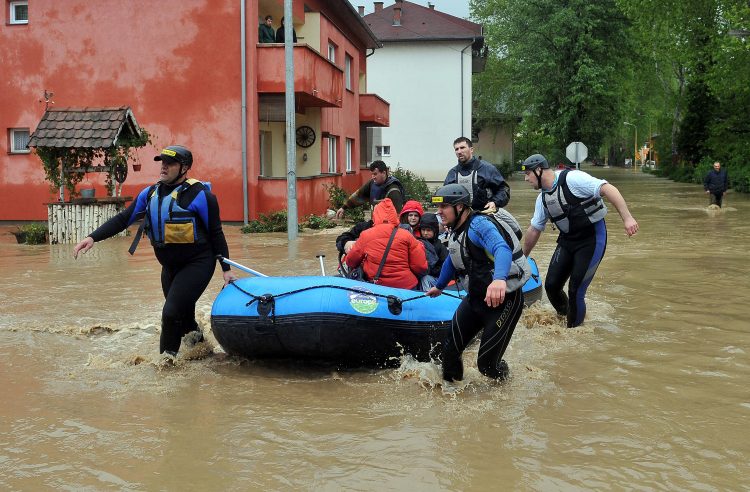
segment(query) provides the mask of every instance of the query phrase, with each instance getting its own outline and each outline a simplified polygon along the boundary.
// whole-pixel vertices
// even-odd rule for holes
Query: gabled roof
[[[364,20],[379,39],[384,42],[413,41],[460,40],[471,40],[483,37],[481,25],[426,7],[407,1],[401,1],[365,16]],[[402,8],[400,26],[393,26],[394,10],[399,4]]]
[[[119,137],[132,136],[140,136],[140,130],[132,112],[128,106],[117,108],[56,108],[47,110],[29,140],[28,147],[85,148],[107,148],[114,145]]]
[[[351,23],[350,26],[362,39],[365,43],[366,48],[374,49],[377,48],[382,48],[382,45],[377,37],[357,11],[348,0],[337,0],[339,11],[343,10],[348,11],[348,16],[352,19],[354,19],[354,23]]]

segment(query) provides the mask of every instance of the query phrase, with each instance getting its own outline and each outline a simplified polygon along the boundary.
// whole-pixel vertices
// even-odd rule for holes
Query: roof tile
[[[402,4],[401,22],[400,26],[393,26],[394,10],[395,4],[364,16],[364,20],[379,39],[384,42],[395,41],[423,41],[456,39],[457,40],[469,40],[483,37],[482,25],[466,20],[404,0]]]
[[[107,148],[119,137],[120,130],[129,113],[129,107],[125,106],[117,108],[56,108],[47,110],[30,138],[29,147],[55,147],[66,148],[73,147],[96,148]],[[131,121],[134,127],[135,122]]]

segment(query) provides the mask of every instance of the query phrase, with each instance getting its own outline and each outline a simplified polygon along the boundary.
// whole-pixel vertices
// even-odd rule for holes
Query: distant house
[[[383,2],[374,2],[374,12],[363,17],[366,23],[384,45],[368,59],[368,89],[381,95],[392,103],[389,128],[369,128],[371,146],[367,150],[367,160],[382,159],[393,169],[399,165],[420,175],[432,182],[442,182],[447,171],[456,162],[451,143],[459,136],[472,137],[472,73],[483,70],[482,55],[484,40],[481,25],[440,12],[431,5],[426,7],[407,1],[397,0],[394,4],[384,8]],[[360,13],[364,14],[364,7],[360,7]]]
[[[278,0],[165,0],[157,2],[126,2],[111,0],[14,0],[6,3],[5,20],[0,26],[0,129],[7,137],[0,140],[0,220],[38,220],[47,218],[45,203],[58,198],[45,181],[41,162],[26,146],[49,104],[52,108],[130,107],[153,138],[153,146],[137,150],[142,171],[129,173],[122,195],[133,195],[159,178],[153,158],[163,146],[177,143],[190,147],[196,161],[191,176],[212,182],[225,220],[237,221],[286,208],[286,138],[293,138],[297,144],[298,214],[323,213],[328,206],[327,184],[354,189],[370,176],[360,171],[367,163],[365,138],[369,127],[389,125],[389,104],[378,95],[366,93],[368,54],[382,45],[348,0],[294,0],[292,22],[299,39],[294,48],[296,111],[295,135],[285,135],[285,92],[284,45],[258,43],[258,26],[264,16],[273,15],[273,28],[279,28],[284,3]],[[101,189],[96,196],[103,196],[104,180],[100,174],[89,177]],[[247,199],[243,182],[243,161],[247,177]],[[244,20],[240,10],[243,4],[247,7]],[[246,71],[241,73],[243,51]],[[247,112],[243,133],[243,109]]]

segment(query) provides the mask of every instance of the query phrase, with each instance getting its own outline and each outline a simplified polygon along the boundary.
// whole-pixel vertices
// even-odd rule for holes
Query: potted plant
[[[86,172],[98,163],[102,163],[108,169],[106,177],[106,187],[110,194],[114,188],[115,172],[125,166],[125,175],[126,175],[128,159],[134,155],[134,150],[151,143],[150,135],[145,129],[141,127],[141,136],[118,140],[116,145],[104,148],[85,148],[81,147],[71,148],[45,147],[36,147],[35,152],[42,162],[46,179],[50,184],[53,192],[62,187],[68,190],[71,197],[76,196],[75,188],[85,177]]]
[[[12,231],[16,239],[19,244],[43,244],[47,242],[48,238],[48,229],[46,224],[36,222],[38,223],[30,223],[19,226],[17,231]]]

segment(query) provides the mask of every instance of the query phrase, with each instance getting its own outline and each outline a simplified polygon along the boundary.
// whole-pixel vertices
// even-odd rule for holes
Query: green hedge
[[[693,165],[688,163],[675,165],[671,164],[663,164],[657,169],[652,171],[652,174],[670,179],[679,182],[693,183],[702,185],[704,178],[713,167],[714,159],[704,158],[699,164]],[[723,165],[727,172],[729,184],[730,188],[737,192],[750,193],[750,164],[745,163],[739,156],[731,159]]]

